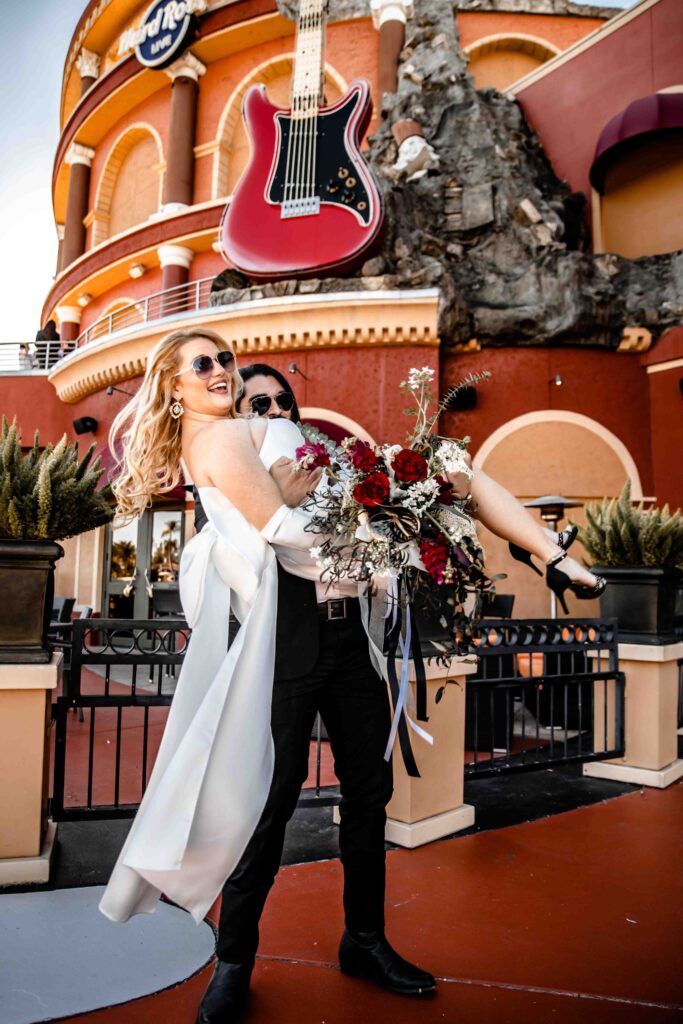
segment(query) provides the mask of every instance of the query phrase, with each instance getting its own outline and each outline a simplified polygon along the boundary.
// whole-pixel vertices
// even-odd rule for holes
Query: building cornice
[[[47,296],[43,305],[42,320],[43,324],[56,305],[74,290],[82,287],[93,274],[118,262],[138,260],[142,253],[165,243],[181,243],[185,238],[209,231],[217,230],[226,200],[220,199],[209,203],[191,207],[179,214],[153,221],[149,221],[138,227],[106,241],[93,250],[89,250],[60,274]]]
[[[172,330],[196,325],[211,326],[230,342],[239,358],[248,362],[267,353],[358,348],[379,348],[439,345],[437,326],[439,289],[421,289],[366,292],[342,292],[259,299],[173,315],[157,321],[138,324],[75,350],[55,366],[49,377],[61,401],[74,403],[110,385],[120,384],[145,372],[147,354],[159,337]],[[353,317],[348,316],[350,305],[353,309]]]

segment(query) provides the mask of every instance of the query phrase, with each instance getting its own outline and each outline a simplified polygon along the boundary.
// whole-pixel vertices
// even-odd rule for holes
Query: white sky
[[[32,340],[38,328],[43,301],[52,283],[56,262],[57,243],[51,201],[51,173],[59,132],[58,112],[62,71],[67,48],[74,28],[85,6],[85,0],[30,0],[25,4],[0,0],[3,18],[0,39],[0,208],[2,212],[0,251],[0,294],[3,298],[0,322],[0,342]],[[636,0],[600,0],[602,6],[631,7]]]

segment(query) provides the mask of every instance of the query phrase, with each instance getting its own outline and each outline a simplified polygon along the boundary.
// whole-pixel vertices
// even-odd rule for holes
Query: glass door
[[[103,608],[105,617],[143,619],[164,615],[180,614],[178,591],[178,577],[180,556],[184,540],[184,509],[180,507],[164,507],[147,511],[137,521],[124,526],[108,528],[108,537]]]

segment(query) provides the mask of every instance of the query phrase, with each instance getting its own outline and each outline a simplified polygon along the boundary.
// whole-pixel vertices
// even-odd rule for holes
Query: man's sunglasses
[[[288,412],[292,410],[294,403],[294,396],[286,391],[283,391],[273,397],[264,394],[253,396],[250,400],[251,411],[258,416],[263,416],[267,414],[271,407],[271,403],[274,401],[282,412]]]
[[[199,380],[206,380],[212,375],[214,368],[214,362],[227,372],[232,373],[235,369],[235,357],[231,351],[225,350],[220,350],[216,356],[201,355],[192,360],[191,364],[183,370],[173,376],[178,376],[187,372],[192,369]]]

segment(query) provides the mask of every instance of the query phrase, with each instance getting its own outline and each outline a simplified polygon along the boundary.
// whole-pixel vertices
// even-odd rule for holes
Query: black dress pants
[[[316,714],[319,710],[328,732],[341,791],[339,843],[344,873],[344,906],[346,926],[354,932],[384,929],[385,856],[384,841],[386,806],[392,794],[391,762],[383,760],[390,727],[390,709],[386,685],[371,666],[366,635],[359,618],[320,622],[319,658],[312,672],[300,678],[274,681],[272,708],[272,730],[275,752],[273,782],[262,816],[241,860],[223,888],[217,947],[218,958],[232,964],[253,961],[259,938],[258,923],[269,891],[279,868],[286,826],[296,807],[299,794],[308,773],[310,739]]]

